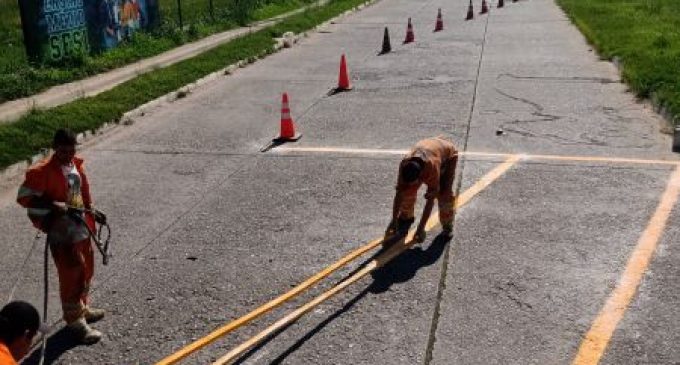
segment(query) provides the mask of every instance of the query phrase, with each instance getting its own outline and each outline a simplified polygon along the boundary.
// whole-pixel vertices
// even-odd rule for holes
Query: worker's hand
[[[397,228],[397,224],[395,220],[391,220],[385,232],[385,237],[392,236],[395,234],[396,234]]]
[[[94,218],[97,223],[104,225],[107,223],[107,216],[102,212],[96,209],[94,209],[93,212]]]
[[[56,202],[52,202],[51,206],[51,210],[55,215],[59,216],[64,215],[68,213],[68,207],[63,203]]]
[[[422,243],[425,241],[426,237],[427,236],[425,231],[420,229],[418,229],[415,233],[414,237],[414,241],[417,243]]]

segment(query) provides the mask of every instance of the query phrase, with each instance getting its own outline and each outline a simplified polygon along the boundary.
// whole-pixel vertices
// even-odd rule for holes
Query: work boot
[[[75,338],[79,341],[84,344],[89,345],[96,343],[100,340],[102,336],[101,332],[93,329],[88,325],[84,317],[83,317],[67,325],[67,328],[73,333]]]
[[[451,238],[453,237],[453,226],[452,222],[442,223],[442,233],[445,237],[450,239]]]
[[[98,321],[104,318],[105,314],[105,310],[101,309],[93,308],[89,306],[85,308],[84,316],[87,323],[93,323]]]

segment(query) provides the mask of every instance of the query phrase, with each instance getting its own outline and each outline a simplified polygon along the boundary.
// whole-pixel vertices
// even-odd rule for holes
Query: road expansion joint
[[[442,266],[440,278],[438,285],[436,300],[425,352],[424,364],[427,365],[431,364],[433,358],[434,346],[441,313],[441,304],[444,290],[446,289],[446,282],[451,248],[450,241],[447,244],[442,262]],[[462,150],[463,152],[467,151],[471,127],[473,121],[479,87],[479,83],[483,61],[485,47],[487,39],[488,29],[491,13],[486,18],[483,37],[479,57],[478,67],[477,69],[471,103],[468,118],[464,142]],[[460,162],[460,177],[456,185],[455,192],[455,196],[459,196],[462,184],[466,160],[464,157]],[[457,208],[453,216],[453,221],[454,227],[457,213]]]

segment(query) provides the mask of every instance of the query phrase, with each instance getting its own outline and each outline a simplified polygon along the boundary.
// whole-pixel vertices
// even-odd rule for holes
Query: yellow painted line
[[[271,151],[273,152],[294,153],[331,153],[354,154],[394,155],[403,156],[410,151],[406,149],[376,149],[354,148],[332,147],[277,147]],[[506,159],[512,156],[516,156],[516,154],[477,152],[459,152],[460,154],[472,156],[495,157]]]
[[[680,161],[668,160],[648,159],[626,158],[607,157],[591,156],[571,156],[549,155],[526,155],[527,158],[532,159],[539,159],[563,161],[580,162],[597,162],[610,163],[633,164],[648,164],[671,165],[680,165]]]
[[[649,164],[672,165],[680,165],[680,161],[676,160],[643,159],[635,158],[599,157],[601,156],[580,156],[558,155],[538,155],[524,154],[523,157],[533,160],[549,160],[573,162],[587,162],[610,163],[633,164]],[[355,154],[368,154],[401,155],[407,154],[408,150],[392,149],[374,149],[354,148],[332,147],[277,147],[273,152],[292,153],[332,153]],[[466,156],[492,157],[505,158],[512,156],[517,156],[517,154],[485,152],[464,151],[459,154]]]
[[[594,365],[599,363],[619,322],[623,317],[627,308],[637,291],[639,285],[650,263],[672,210],[678,199],[680,192],[680,167],[677,167],[671,176],[657,208],[640,238],[626,266],[625,270],[616,287],[584,337],[572,365]]]
[[[274,152],[295,152],[328,153],[360,154],[375,154],[398,155],[405,155],[409,150],[389,149],[373,149],[353,148],[331,147],[277,147],[271,151]]]
[[[409,247],[414,244],[413,237],[415,231],[411,230],[404,241],[405,243],[393,246],[370,262],[363,268],[354,274],[290,313],[275,322],[254,336],[234,348],[214,362],[212,365],[223,365],[232,364],[238,357],[264,340],[272,334],[284,328],[317,306],[335,295],[377,268],[383,266]],[[483,190],[507,171],[519,160],[519,156],[512,156],[495,168],[478,181],[457,199],[455,205],[457,209],[468,202],[477,194]],[[430,230],[439,224],[437,216],[433,214],[426,224],[426,231]]]
[[[171,355],[157,362],[156,365],[167,365],[174,364],[193,353],[203,348],[223,336],[233,331],[259,317],[298,295],[332,273],[381,244],[382,239],[377,239],[370,242],[345,256],[331,265],[322,270],[282,295],[270,301],[241,317],[236,319],[188,345]]]
[[[324,278],[381,244],[383,238],[378,238],[355,250],[282,295],[253,310],[245,315],[215,330],[206,336],[197,340],[156,363],[156,365],[168,365],[176,363],[193,353],[205,347],[219,338],[239,328],[300,294]],[[493,169],[457,198],[455,204],[456,208],[463,206],[477,194],[482,191],[514,165],[521,158],[517,156],[510,156],[506,161]],[[426,230],[430,230],[439,224],[438,219],[433,215],[426,224]],[[410,241],[414,234],[413,230],[406,239]]]

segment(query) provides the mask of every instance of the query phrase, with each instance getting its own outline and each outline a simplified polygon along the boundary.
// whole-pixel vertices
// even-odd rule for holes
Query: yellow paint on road
[[[598,364],[606,349],[616,328],[636,293],[639,285],[645,274],[660,240],[669,217],[680,193],[680,167],[677,167],[669,179],[666,189],[655,212],[641,236],[626,266],[625,270],[616,287],[584,337],[572,365],[594,365]]]
[[[402,243],[394,245],[374,259],[360,270],[313,299],[275,322],[263,330],[231,350],[216,361],[211,365],[224,365],[231,364],[235,361],[244,353],[263,341],[274,333],[286,327],[320,304],[337,294],[377,268],[383,266],[414,244],[413,238],[415,231],[411,230]],[[504,162],[485,175],[456,200],[455,208],[461,207],[510,169],[520,158],[519,156],[512,156]],[[430,230],[439,224],[438,218],[433,214],[426,223],[426,231]]]
[[[300,294],[334,272],[381,244],[383,238],[378,238],[355,250],[282,295],[272,300],[210,333],[206,336],[197,340],[156,363],[156,365],[168,365],[175,364],[195,352],[203,348],[227,334],[250,322]],[[510,154],[504,162],[489,172],[456,199],[455,208],[461,207],[510,169],[521,157]],[[439,224],[438,219],[434,213],[425,226],[427,231],[431,230]],[[407,237],[407,241],[412,240],[414,232],[412,230]]]
[[[680,165],[680,160],[668,160],[612,157],[590,156],[549,155],[513,154],[503,153],[464,151],[459,153],[464,156],[507,158],[520,155],[527,160],[547,160],[571,162],[588,162],[607,163],[630,164],[642,164],[651,165],[655,164],[662,165]],[[272,152],[287,153],[328,153],[351,154],[381,155],[405,155],[409,150],[393,149],[373,149],[355,148],[333,147],[278,147]]]
[[[666,165],[680,165],[680,161],[668,160],[648,159],[626,158],[591,156],[572,156],[550,155],[525,155],[528,159],[537,160],[547,160],[571,162],[590,162],[613,163],[625,164]]]

